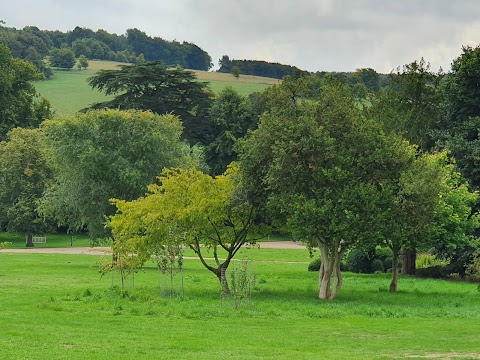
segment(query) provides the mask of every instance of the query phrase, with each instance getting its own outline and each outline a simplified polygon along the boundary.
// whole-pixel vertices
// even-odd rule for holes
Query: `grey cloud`
[[[395,0],[304,0],[290,1],[268,0],[238,0],[234,1],[216,0],[178,0],[174,1],[136,0],[86,0],[77,3],[66,0],[18,0],[3,5],[1,16],[8,26],[22,27],[26,25],[36,25],[42,28],[68,30],[77,25],[94,29],[101,28],[111,32],[123,33],[129,28],[136,27],[151,35],[173,40],[194,42],[210,53],[215,64],[224,53],[233,58],[261,59],[294,65],[311,71],[322,70],[352,71],[358,67],[372,67],[380,71],[387,72],[398,66],[422,57],[431,62],[434,69],[441,66],[447,71],[451,61],[460,54],[462,45],[477,45],[480,41],[480,1],[474,0]],[[31,9],[24,13],[17,9]]]

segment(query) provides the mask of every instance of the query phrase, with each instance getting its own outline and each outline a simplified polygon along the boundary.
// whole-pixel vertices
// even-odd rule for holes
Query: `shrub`
[[[473,260],[467,269],[467,274],[471,277],[476,279],[480,279],[480,249],[474,253],[474,255]],[[479,284],[478,290],[480,291],[480,286]]]
[[[374,259],[372,263],[372,270],[374,273],[381,272],[385,272],[385,268],[383,263],[382,260],[378,259]]]
[[[449,272],[446,266],[442,265],[436,265],[428,267],[416,269],[416,275],[420,277],[435,278],[443,278],[448,276]]]
[[[315,259],[308,265],[308,271],[319,271],[320,269],[321,263],[321,259],[319,258]]]
[[[346,261],[346,266],[347,270],[352,272],[359,273],[372,273],[374,272],[372,268],[374,257],[375,259],[375,249],[371,248],[354,248],[347,254]]]

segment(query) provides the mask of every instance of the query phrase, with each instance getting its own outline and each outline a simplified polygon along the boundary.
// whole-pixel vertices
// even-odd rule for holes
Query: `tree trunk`
[[[328,250],[328,246],[324,244],[320,244],[321,257],[322,261],[321,267],[321,271],[319,271],[319,285],[320,283],[319,292],[319,299],[329,299],[330,293],[330,288],[331,278],[333,270],[334,264],[334,259]]]
[[[33,240],[33,236],[32,234],[28,234],[26,237],[26,247],[34,247]]]
[[[398,280],[398,251],[394,251],[393,253],[392,264],[392,280],[390,286],[390,291],[391,293],[395,293],[397,292]]]
[[[230,295],[231,292],[230,291],[227,277],[226,276],[226,268],[222,267],[219,267],[216,271],[215,273],[220,283],[222,294],[226,295]]]
[[[406,249],[404,252],[402,269],[401,273],[405,275],[415,275],[416,267],[416,248],[411,248],[413,249]]]
[[[334,283],[333,290],[329,297],[330,300],[336,299],[335,298],[341,287],[343,283],[343,278],[341,273],[340,266],[341,260],[343,256],[343,251],[339,252],[335,252],[335,259],[333,271]]]

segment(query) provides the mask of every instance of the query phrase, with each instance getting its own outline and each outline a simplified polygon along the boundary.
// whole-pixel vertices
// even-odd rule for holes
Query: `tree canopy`
[[[164,167],[179,165],[183,152],[180,140],[181,125],[178,119],[172,115],[159,116],[149,112],[109,110],[97,110],[73,116],[62,116],[46,122],[43,127],[47,140],[49,161],[54,171],[54,183],[46,191],[41,204],[41,211],[47,216],[56,220],[59,225],[68,226],[72,232],[87,228],[92,238],[108,236],[109,232],[104,229],[105,217],[114,214],[114,207],[109,203],[109,199],[114,197],[129,200],[135,199],[144,194],[148,184],[152,183]]]
[[[171,113],[180,117],[184,127],[184,136],[191,144],[206,143],[206,137],[210,130],[207,117],[207,113],[211,102],[212,94],[205,83],[196,81],[195,76],[192,72],[177,68],[169,68],[161,62],[148,62],[135,65],[124,65],[118,70],[102,70],[88,80],[92,87],[104,92],[108,95],[116,95],[113,100],[102,103],[94,104],[92,108],[110,108],[147,110],[159,114]]]
[[[6,139],[7,132],[16,127],[23,127],[27,128],[38,127],[42,120],[51,116],[49,102],[43,98],[38,98],[34,86],[30,83],[34,80],[43,79],[42,75],[38,73],[32,64],[22,60],[13,58],[8,48],[0,43],[0,140]]]
[[[414,151],[404,142],[397,137],[384,134],[379,125],[362,117],[354,105],[353,98],[343,86],[334,82],[325,84],[318,101],[301,101],[287,102],[282,106],[275,107],[262,116],[259,127],[243,144],[242,166],[245,173],[245,182],[250,185],[251,198],[256,201],[265,202],[273,220],[285,225],[297,237],[320,249],[322,260],[319,282],[319,295],[321,299],[334,298],[341,285],[340,261],[345,251],[353,244],[380,238],[379,229],[373,225],[384,215],[382,209],[375,206],[382,195],[384,183],[399,181],[401,171],[413,160]],[[335,285],[332,290],[330,282],[333,273]]]
[[[27,246],[33,246],[32,235],[41,234],[50,229],[49,225],[38,212],[37,208],[41,197],[52,177],[51,169],[47,165],[44,148],[45,144],[43,133],[38,129],[29,129],[15,128],[8,133],[8,140],[0,142],[0,229],[27,235]]]

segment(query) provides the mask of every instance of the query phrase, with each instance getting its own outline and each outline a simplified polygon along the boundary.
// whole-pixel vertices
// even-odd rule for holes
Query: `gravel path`
[[[4,249],[0,250],[0,252],[17,253],[29,253],[52,254],[69,254],[92,255],[103,255],[111,253],[110,247],[70,247],[66,248],[34,248],[12,249]],[[279,249],[305,249],[305,246],[300,243],[291,241],[279,241],[277,242],[262,242],[255,245],[260,248]]]

